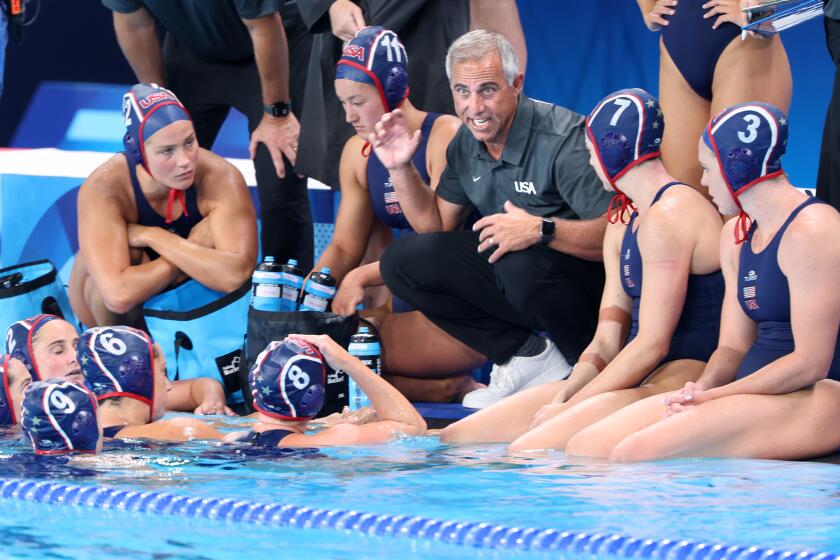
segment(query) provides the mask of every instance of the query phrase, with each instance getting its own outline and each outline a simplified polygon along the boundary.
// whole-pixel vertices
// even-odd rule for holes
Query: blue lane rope
[[[0,498],[58,505],[82,506],[104,510],[113,510],[247,523],[264,526],[342,530],[370,536],[401,537],[481,548],[508,549],[541,552],[563,552],[663,560],[840,560],[840,555],[823,552],[796,552],[758,547],[732,546],[686,540],[644,539],[616,534],[589,533],[537,528],[512,527],[480,522],[444,521],[425,517],[404,515],[385,515],[338,509],[318,509],[278,503],[257,503],[232,499],[192,497],[160,492],[144,492],[97,486],[81,486],[34,480],[0,478]]]

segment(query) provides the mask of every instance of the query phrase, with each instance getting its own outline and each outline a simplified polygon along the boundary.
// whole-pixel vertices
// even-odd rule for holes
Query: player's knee
[[[606,458],[610,456],[613,449],[612,443],[604,436],[598,428],[589,427],[582,430],[573,435],[568,441],[566,447],[566,452],[568,456],[588,457],[597,458]]]
[[[613,462],[639,462],[652,460],[658,458],[661,454],[661,449],[658,443],[645,435],[637,434],[632,434],[616,444],[608,455],[609,460]]]
[[[413,236],[393,241],[385,250],[380,261],[380,273],[387,286],[412,284],[423,271],[429,268],[429,261],[434,255],[435,244],[431,243],[422,236]]]

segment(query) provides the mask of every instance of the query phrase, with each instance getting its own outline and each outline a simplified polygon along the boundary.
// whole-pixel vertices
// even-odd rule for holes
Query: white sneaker
[[[515,356],[502,365],[494,365],[490,374],[490,382],[487,388],[478,389],[465,395],[462,403],[464,407],[480,409],[487,407],[508,396],[527,388],[567,378],[571,371],[571,367],[562,354],[552,341],[547,340],[547,348],[541,353],[532,357],[519,357]]]

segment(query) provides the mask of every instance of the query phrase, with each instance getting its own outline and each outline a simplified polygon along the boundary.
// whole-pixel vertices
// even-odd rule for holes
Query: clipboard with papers
[[[750,22],[742,27],[742,31],[751,31],[768,36],[803,23],[809,20],[823,15],[824,0],[770,0],[742,10],[749,15]]]

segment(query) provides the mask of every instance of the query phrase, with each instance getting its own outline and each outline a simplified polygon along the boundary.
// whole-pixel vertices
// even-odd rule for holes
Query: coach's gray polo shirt
[[[589,164],[589,155],[584,142],[584,117],[565,108],[529,99],[522,94],[502,156],[497,162],[490,157],[483,143],[476,140],[466,126],[461,126],[447,149],[447,164],[435,193],[448,202],[464,206],[471,204],[484,216],[503,212],[504,201],[509,200],[533,215],[569,219],[591,219],[605,213],[612,195],[605,190]]]

